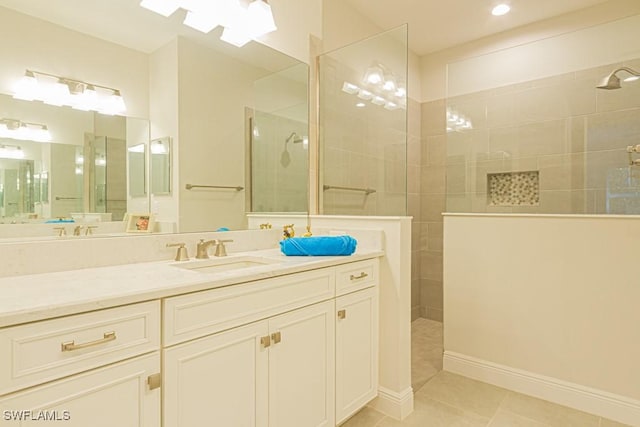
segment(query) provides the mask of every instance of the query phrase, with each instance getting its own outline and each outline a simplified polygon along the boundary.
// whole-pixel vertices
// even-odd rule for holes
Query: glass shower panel
[[[308,208],[309,144],[308,107],[308,65],[300,64],[257,80],[254,84],[255,106],[252,112],[250,143],[251,159],[251,212],[293,212],[306,213]]]
[[[635,40],[628,40],[620,36],[626,26],[640,26],[640,15],[598,26],[448,64],[448,97],[440,109],[428,110],[441,117],[441,133],[446,136],[446,160],[447,212],[491,212],[557,214],[640,214],[640,160],[640,117],[640,80],[624,81],[628,73],[618,72],[621,84],[618,89],[602,89],[603,79],[622,66],[640,71],[640,48]]]
[[[407,75],[408,63],[407,26],[405,25],[376,36],[322,55],[319,59],[319,144],[320,166],[319,210],[323,214],[370,215],[407,215]]]

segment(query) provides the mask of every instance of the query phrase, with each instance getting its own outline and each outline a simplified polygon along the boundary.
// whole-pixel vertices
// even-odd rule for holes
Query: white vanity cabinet
[[[334,302],[330,300],[219,333],[166,349],[164,353],[164,427],[216,425],[246,427],[261,426],[300,427],[333,426],[334,396],[334,345],[333,326]]]
[[[65,420],[64,425],[88,427],[175,427],[208,426],[259,427],[332,427],[344,421],[376,396],[378,361],[378,259],[367,259],[359,261],[244,282],[215,288],[215,282],[192,293],[173,293],[159,299],[0,328],[0,424],[22,417],[40,418],[31,422],[16,422],[16,425],[56,425]]]
[[[181,341],[199,334],[205,337],[165,348],[163,361],[164,383],[164,427],[174,427],[202,425],[309,427],[334,426],[335,406],[335,335],[335,273],[333,268],[326,268],[169,298],[164,301],[165,343]]]
[[[160,380],[160,305],[158,301],[153,301],[9,327],[0,330],[0,350],[3,357],[0,367],[0,420],[19,425],[57,425],[63,421],[66,426],[99,427],[103,426],[160,427],[160,382],[149,379]]]
[[[160,371],[160,356],[158,351],[154,353],[76,375],[5,396],[0,398],[0,424],[21,426],[42,425],[62,425],[72,427],[160,427],[160,388],[149,388],[148,378]]]

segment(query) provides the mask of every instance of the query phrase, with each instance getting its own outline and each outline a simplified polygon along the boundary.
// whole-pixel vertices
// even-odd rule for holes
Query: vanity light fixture
[[[31,101],[37,100],[54,106],[66,106],[85,111],[95,111],[109,115],[118,115],[126,113],[126,106],[119,90],[112,88],[46,73],[26,69],[24,76],[15,84],[13,98]]]
[[[24,152],[20,146],[0,144],[0,158],[13,159],[23,159],[25,155]]]
[[[277,30],[271,8],[267,0],[251,0],[247,6],[239,0],[142,0],[139,5],[167,17],[171,15],[179,9],[185,9],[187,13],[183,23],[188,26],[204,33],[208,33],[220,25],[224,27],[221,40],[240,47],[252,40]]]
[[[0,138],[6,138],[18,140],[24,140],[40,142],[50,142],[52,138],[47,126],[43,124],[25,122],[16,119],[2,118],[0,121]]]

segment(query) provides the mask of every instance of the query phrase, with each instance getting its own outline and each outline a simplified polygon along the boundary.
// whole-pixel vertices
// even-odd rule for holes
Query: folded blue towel
[[[350,236],[319,236],[317,237],[294,237],[280,241],[281,252],[288,256],[325,256],[350,255],[356,250],[357,240]]]
[[[56,219],[53,219],[45,221],[45,223],[73,223],[76,221],[73,219],[69,219],[60,218]]]

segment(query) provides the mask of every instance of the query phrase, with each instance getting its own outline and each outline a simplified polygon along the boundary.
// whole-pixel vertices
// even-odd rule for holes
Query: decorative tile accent
[[[539,171],[496,173],[487,175],[488,189],[488,204],[491,206],[535,206],[539,205]]]

